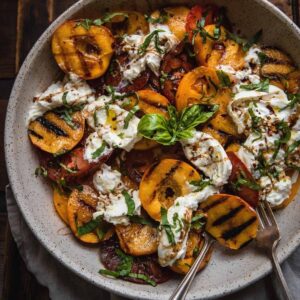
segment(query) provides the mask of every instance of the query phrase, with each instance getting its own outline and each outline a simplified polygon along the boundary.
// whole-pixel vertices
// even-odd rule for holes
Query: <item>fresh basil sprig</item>
[[[100,26],[111,21],[114,17],[118,16],[122,16],[126,18],[128,18],[128,14],[120,12],[117,12],[113,13],[109,13],[105,14],[102,18],[94,19],[96,20],[89,19],[87,18],[82,20],[77,23],[77,26],[82,26],[84,29],[89,30],[91,26]]]
[[[164,30],[158,29],[156,29],[147,35],[143,43],[139,48],[138,50],[138,54],[141,55],[145,54],[146,51],[150,44],[152,40],[153,39],[154,39],[156,50],[160,53],[162,53],[164,51],[160,48],[159,43],[159,34],[160,32],[164,32]]]
[[[204,123],[213,116],[218,109],[217,105],[210,106],[210,110],[205,112],[205,106],[196,104],[186,108],[182,112],[178,112],[174,106],[169,105],[168,107],[169,119],[167,119],[161,115],[157,114],[147,114],[142,117],[139,123],[138,128],[139,133],[146,138],[154,140],[164,145],[173,145],[178,141],[192,137],[193,133],[193,129],[200,124]]]
[[[252,90],[264,92],[268,92],[269,90],[269,79],[266,79],[256,84],[252,83],[253,84],[244,85],[240,85],[240,88],[246,90]]]

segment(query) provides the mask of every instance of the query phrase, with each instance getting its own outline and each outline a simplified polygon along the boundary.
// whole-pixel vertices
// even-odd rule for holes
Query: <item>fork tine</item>
[[[265,205],[266,210],[265,210],[269,220],[273,226],[276,226],[278,230],[278,226],[274,215],[269,203],[266,200]]]
[[[273,225],[272,224],[269,219],[266,213],[265,209],[264,204],[260,201],[258,205],[258,209],[260,213],[261,218],[263,221],[265,226],[263,227],[269,226]]]

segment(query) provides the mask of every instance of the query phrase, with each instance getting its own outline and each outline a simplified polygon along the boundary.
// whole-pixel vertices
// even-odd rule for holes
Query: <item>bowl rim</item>
[[[28,226],[42,246],[63,265],[76,274],[99,288],[103,289],[116,294],[136,299],[150,299],[153,295],[138,289],[130,289],[130,296],[119,289],[120,285],[118,280],[105,278],[100,282],[93,279],[94,275],[87,271],[81,269],[77,264],[72,261],[57,247],[53,241],[35,229],[38,222],[34,219],[29,211],[22,210],[22,195],[17,192],[22,189],[22,185],[18,180],[18,178],[11,168],[14,164],[13,153],[10,148],[14,128],[11,120],[15,119],[14,115],[16,102],[20,95],[20,86],[27,71],[27,67],[32,63],[37,53],[40,52],[44,44],[48,41],[47,37],[48,33],[58,26],[67,17],[79,12],[81,9],[97,0],[79,0],[57,17],[47,28],[34,44],[22,65],[15,80],[8,103],[5,121],[4,139],[5,157],[6,167],[10,185],[18,206],[25,221]],[[232,282],[228,287],[222,287],[208,291],[205,299],[215,298],[229,294],[246,287],[268,274],[271,270],[271,264],[264,264],[255,272],[255,276],[249,275],[247,281],[243,280]],[[288,26],[296,37],[300,40],[300,28],[285,14],[278,8],[267,0],[252,0],[260,6],[266,9],[275,19],[278,18]],[[278,253],[280,263],[286,259],[296,248],[300,243],[300,231],[294,234],[293,238],[286,247],[285,250]],[[124,292],[128,290],[124,286]],[[98,0],[100,2],[104,0]]]

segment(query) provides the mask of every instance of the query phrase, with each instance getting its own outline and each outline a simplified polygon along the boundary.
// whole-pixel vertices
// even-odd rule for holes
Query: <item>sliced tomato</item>
[[[188,15],[187,14],[186,25],[186,30],[189,36],[189,40],[191,41],[193,36],[193,30],[195,30],[197,26],[197,21],[201,20],[201,19],[205,13],[206,14],[205,25],[208,25],[213,23],[213,19],[215,8],[214,6],[205,7],[200,5],[194,5],[196,6],[192,7]]]
[[[234,152],[228,151],[227,155],[230,160],[232,164],[232,171],[230,176],[229,179],[230,186],[232,190],[235,194],[243,199],[254,208],[256,207],[259,199],[259,193],[257,189],[254,189],[249,187],[245,185],[239,185],[237,188],[236,185],[238,180],[241,176],[247,180],[247,181],[253,183],[255,186],[255,180],[250,172],[243,162],[240,159]]]
[[[63,179],[68,183],[80,183],[79,179],[80,180],[93,172],[98,169],[100,165],[108,159],[110,155],[106,155],[101,158],[98,163],[91,163],[84,159],[84,147],[78,147],[60,157],[54,158],[47,155],[43,155],[41,161],[41,165],[47,170],[48,178],[53,181],[58,182]]]

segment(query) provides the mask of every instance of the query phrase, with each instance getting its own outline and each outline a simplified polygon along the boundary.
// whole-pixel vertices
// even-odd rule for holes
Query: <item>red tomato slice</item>
[[[188,15],[187,14],[186,25],[186,32],[188,33],[189,39],[191,42],[193,35],[193,30],[196,29],[196,25],[198,20],[202,20],[201,19],[204,13],[208,13],[207,14],[205,22],[205,26],[213,23],[213,17],[215,9],[214,7],[204,7],[200,5],[194,5],[196,6],[192,7]]]
[[[227,155],[230,160],[232,164],[232,170],[231,174],[229,178],[229,183],[230,183],[232,187],[237,181],[239,176],[241,176],[241,175],[246,178],[249,182],[254,182],[255,184],[255,181],[252,175],[248,169],[245,165],[234,152],[228,151]],[[244,185],[240,185],[238,189],[234,189],[235,194],[243,199],[254,208],[256,207],[259,199],[259,194],[258,190],[255,190],[249,187]]]
[[[84,147],[78,147],[67,153],[60,158],[54,158],[47,155],[42,157],[41,165],[46,169],[48,174],[48,178],[53,181],[58,182],[63,179],[68,183],[80,183],[79,180],[97,170],[99,166],[107,160],[111,154],[104,156],[96,163],[90,163],[83,158],[84,152]]]

